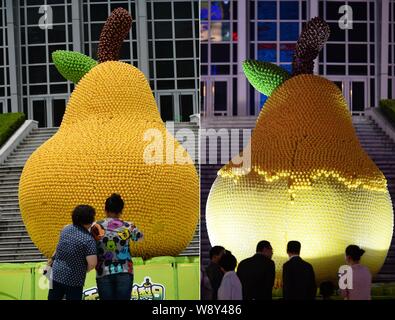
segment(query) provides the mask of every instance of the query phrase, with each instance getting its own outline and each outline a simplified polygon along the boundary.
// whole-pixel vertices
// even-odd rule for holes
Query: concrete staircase
[[[42,261],[46,258],[40,253],[31,240],[23,223],[19,209],[18,196],[18,186],[20,177],[24,164],[32,153],[47,140],[54,135],[58,128],[36,128],[17,147],[0,167],[0,262],[25,262]],[[194,149],[194,158],[197,169],[198,167],[196,160],[198,157],[198,126],[193,123],[175,123],[174,128],[175,135],[179,129],[190,129],[184,132],[188,136],[187,140],[195,143],[190,147]],[[199,255],[200,245],[199,237],[200,233],[199,223],[194,236],[190,244],[180,255]],[[182,140],[180,136],[180,143],[186,140],[185,136]]]
[[[24,262],[41,261],[45,259],[32,242],[27,232],[21,217],[19,209],[18,194],[18,188],[20,176],[24,165],[31,153],[52,136],[56,132],[58,128],[37,128],[32,131],[30,135],[26,137],[0,167],[0,262]]]
[[[393,204],[395,206],[395,142],[390,139],[377,125],[374,121],[366,117],[353,117],[353,122],[360,140],[361,144],[364,149],[382,171],[386,177]],[[207,233],[205,214],[207,198],[211,187],[217,175],[217,171],[223,166],[223,163],[215,164],[209,164],[207,159],[201,159],[201,229],[201,261],[205,267],[209,261],[208,253],[210,245]],[[375,281],[395,281],[395,237],[394,237],[385,263]],[[208,126],[217,130],[220,128],[255,128],[255,119],[250,117],[246,117],[239,120],[235,118],[228,120],[212,121],[204,125]],[[243,141],[241,130],[239,138],[240,144],[239,150],[242,150]],[[237,154],[237,150],[233,150],[230,154],[229,158]],[[207,151],[217,149],[218,151],[220,147],[214,148],[207,146]]]

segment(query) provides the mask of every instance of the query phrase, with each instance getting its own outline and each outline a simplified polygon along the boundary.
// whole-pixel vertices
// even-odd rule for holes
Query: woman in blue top
[[[97,241],[98,263],[96,269],[96,277],[99,296],[100,300],[130,300],[131,296],[133,281],[133,263],[129,247],[130,241],[138,241],[142,239],[143,235],[133,223],[124,221],[120,219],[124,205],[124,202],[119,194],[112,194],[105,202],[106,219],[97,222],[92,227],[91,231]]]
[[[94,269],[97,263],[96,247],[96,243],[89,231],[95,217],[95,211],[93,207],[86,205],[79,205],[73,210],[72,217],[73,224],[67,226],[62,230],[58,244],[53,258],[52,269],[52,289],[49,289],[48,300],[62,300],[65,296],[67,300],[82,300],[83,285],[86,277],[86,273]]]

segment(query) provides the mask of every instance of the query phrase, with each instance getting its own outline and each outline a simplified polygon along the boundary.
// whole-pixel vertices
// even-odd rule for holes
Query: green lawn
[[[0,147],[4,144],[15,131],[22,125],[25,120],[25,115],[22,113],[7,113],[5,114],[0,114]]]
[[[395,100],[393,99],[386,99],[380,101],[380,109],[381,111],[385,116],[392,124],[395,128]]]

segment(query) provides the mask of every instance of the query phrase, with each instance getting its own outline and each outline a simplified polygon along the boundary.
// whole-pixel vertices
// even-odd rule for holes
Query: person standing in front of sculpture
[[[130,241],[141,241],[143,238],[143,234],[133,223],[124,221],[120,218],[124,207],[124,202],[119,194],[113,194],[105,201],[105,211],[107,216],[104,220],[98,221],[93,225],[91,231],[97,242],[98,263],[96,269],[96,277],[99,296],[100,300],[130,300],[133,283],[133,264],[129,246]]]

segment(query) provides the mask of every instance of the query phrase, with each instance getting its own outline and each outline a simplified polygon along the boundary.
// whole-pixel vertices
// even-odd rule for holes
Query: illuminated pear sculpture
[[[314,60],[329,36],[329,27],[322,19],[314,18],[305,27],[297,43],[293,61],[293,75],[272,64],[254,61],[246,61],[243,66],[246,75],[251,84],[268,98],[260,113],[248,147],[244,150],[241,159],[251,155],[250,165],[240,164],[233,159],[219,171],[208,198],[206,216],[208,234],[212,245],[221,245],[233,252],[239,261],[253,254],[258,240],[269,240],[273,246],[277,280],[281,282],[282,266],[287,260],[286,247],[288,240],[299,240],[302,245],[301,256],[312,264],[315,270],[317,281],[336,279],[339,266],[344,265],[344,249],[351,244],[359,245],[366,250],[363,261],[375,275],[384,263],[391,242],[393,230],[393,211],[385,177],[361,147],[352,123],[352,119],[341,91],[331,81],[313,74]]]
[[[129,64],[117,61],[120,48],[131,27],[131,18],[126,10],[120,8],[113,11],[102,30],[98,52],[99,63],[80,53],[58,51],[53,54],[53,60],[60,73],[68,79],[78,83],[70,98],[61,126],[54,136],[37,149],[27,161],[21,176],[19,188],[19,201],[23,220],[33,241],[43,254],[49,256],[54,252],[61,229],[71,222],[71,212],[76,205],[89,204],[96,208],[97,220],[104,218],[104,205],[106,198],[115,192],[121,194],[125,202],[122,218],[135,223],[145,234],[144,241],[131,245],[132,255],[147,257],[166,255],[176,255],[183,251],[192,239],[198,221],[199,203],[199,188],[197,172],[189,155],[167,130],[161,118],[149,84],[141,71]],[[156,138],[146,132],[156,132],[163,141],[163,148],[155,150],[166,155],[165,146],[169,135],[177,155],[181,154],[182,161],[164,159],[162,163],[146,159],[159,159],[149,147]]]

